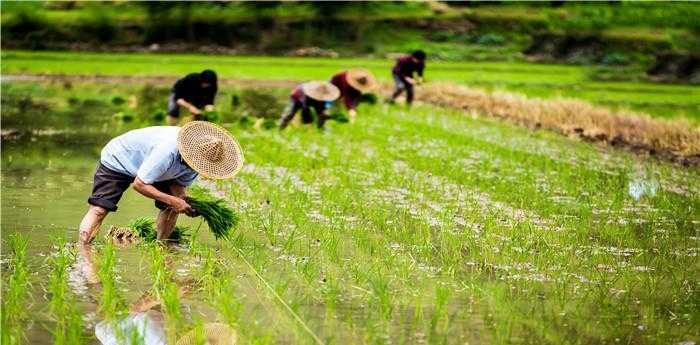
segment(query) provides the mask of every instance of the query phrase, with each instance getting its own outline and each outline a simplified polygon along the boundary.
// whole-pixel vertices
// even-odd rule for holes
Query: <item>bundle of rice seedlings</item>
[[[141,217],[133,220],[129,226],[133,231],[137,233],[144,242],[154,242],[157,238],[157,232],[154,220],[146,217]],[[190,231],[189,227],[176,225],[173,231],[168,238],[169,241],[178,242],[183,242],[188,239]]]
[[[233,228],[239,223],[239,218],[232,208],[228,207],[225,199],[213,197],[200,187],[192,189],[193,195],[187,197],[187,201],[192,208],[196,210],[205,220],[210,230],[214,235],[216,239],[229,239]]]

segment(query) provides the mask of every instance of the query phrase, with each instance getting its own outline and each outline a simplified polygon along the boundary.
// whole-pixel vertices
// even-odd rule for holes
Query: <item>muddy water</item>
[[[48,297],[47,288],[49,272],[46,259],[56,250],[51,246],[54,237],[62,235],[73,243],[77,240],[77,227],[87,207],[86,201],[91,192],[92,178],[101,146],[111,137],[126,129],[98,129],[90,136],[83,136],[77,143],[53,133],[43,133],[20,139],[2,138],[2,182],[1,187],[2,215],[1,219],[2,233],[3,272],[7,251],[7,238],[14,233],[21,233],[30,237],[29,253],[32,288],[31,304],[27,306],[31,311],[26,344],[53,344],[51,330],[53,326],[48,313]],[[118,248],[117,252],[119,273],[119,279],[128,290],[123,291],[127,303],[132,303],[150,288],[150,281],[141,278],[148,274],[148,265],[142,252],[131,248]],[[134,218],[144,216],[155,216],[156,210],[152,202],[132,190],[128,190],[120,203],[118,212],[108,215],[99,236],[104,236],[110,224],[125,226]],[[96,309],[100,291],[93,287],[88,287],[75,267],[70,273],[73,291],[78,297],[80,309],[85,312],[84,334],[88,336],[94,333],[95,324],[100,321]],[[179,223],[186,225],[195,225],[199,222],[183,217]],[[88,343],[99,344],[94,336]],[[187,309],[187,301],[182,301]]]

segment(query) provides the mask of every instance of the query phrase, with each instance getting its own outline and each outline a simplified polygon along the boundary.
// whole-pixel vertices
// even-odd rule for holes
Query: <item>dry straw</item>
[[[424,87],[419,94],[419,99],[430,104],[461,109],[466,111],[482,113],[495,117],[506,119],[531,128],[544,128],[554,130],[566,135],[577,135],[588,139],[605,142],[615,145],[621,145],[670,157],[682,162],[696,164],[700,163],[700,130],[684,120],[663,120],[650,118],[649,115],[620,110],[616,111],[606,108],[594,106],[587,102],[568,99],[531,99],[521,95],[502,92],[488,92],[447,83],[433,83]]]

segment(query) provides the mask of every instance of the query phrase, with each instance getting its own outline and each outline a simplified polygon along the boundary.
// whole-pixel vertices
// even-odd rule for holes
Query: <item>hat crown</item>
[[[200,144],[200,151],[203,157],[209,161],[214,162],[221,162],[224,158],[224,146],[222,140],[218,138],[211,136],[205,136]]]

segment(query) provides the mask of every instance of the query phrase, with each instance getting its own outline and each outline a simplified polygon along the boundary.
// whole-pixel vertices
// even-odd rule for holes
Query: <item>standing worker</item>
[[[211,70],[205,70],[200,73],[192,73],[177,81],[174,85],[172,89],[168,104],[168,109],[167,124],[172,125],[177,124],[180,112],[180,107],[186,108],[193,116],[193,120],[200,120],[202,111],[212,111],[215,97],[218,90],[217,80],[217,76],[215,72]]]
[[[284,129],[294,117],[300,109],[302,113],[302,122],[306,124],[313,122],[313,118],[310,109],[314,108],[317,121],[317,128],[322,129],[326,121],[329,117],[327,111],[333,101],[335,101],[340,95],[340,90],[331,83],[323,81],[311,81],[299,85],[291,92],[289,105],[285,109],[281,117],[280,124],[280,130]]]
[[[405,90],[406,92],[406,103],[410,106],[412,103],[414,94],[413,89],[414,85],[421,83],[423,78],[423,72],[425,67],[426,53],[421,50],[416,50],[410,55],[404,56],[398,59],[392,70],[393,78],[395,82],[395,90],[389,101],[393,103],[398,96]],[[418,76],[415,80],[413,73],[417,72]]]
[[[357,68],[335,74],[329,82],[334,85],[339,89],[342,100],[348,112],[350,123],[354,122],[357,114],[356,109],[363,93],[369,92],[375,89],[378,83],[372,73],[365,69],[361,69]]]

